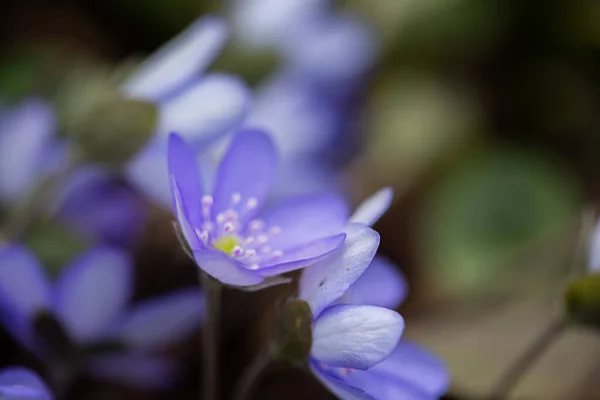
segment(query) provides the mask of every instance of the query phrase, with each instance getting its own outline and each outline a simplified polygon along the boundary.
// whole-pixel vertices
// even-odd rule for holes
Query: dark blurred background
[[[400,310],[407,319],[407,335],[434,349],[450,366],[455,398],[476,399],[485,393],[501,372],[560,309],[563,286],[570,276],[583,272],[586,257],[580,234],[600,201],[600,2],[593,0],[345,0],[335,6],[359,12],[378,34],[382,49],[380,61],[369,75],[367,89],[360,99],[361,123],[358,150],[341,171],[354,205],[381,186],[390,185],[397,191],[393,207],[376,226],[382,237],[381,252],[399,264],[411,283],[409,300]],[[129,61],[142,59],[203,13],[227,13],[226,2],[192,0],[6,1],[0,14],[0,94],[13,102],[31,93],[54,94],[64,74],[80,62],[119,65],[125,72]],[[514,399],[600,399],[600,339],[592,332],[572,328],[542,359],[517,388]],[[268,331],[269,305],[285,296],[286,289],[273,288],[257,294],[226,291],[223,327],[223,387],[225,398],[245,362]],[[156,213],[136,247],[138,272],[137,298],[144,298],[196,281],[194,266],[182,255],[166,214]],[[188,377],[176,392],[162,393],[139,392],[103,382],[79,382],[72,394],[73,399],[131,399],[196,398],[199,342],[193,339],[172,350]],[[326,399],[329,395],[309,376],[282,366],[273,366],[259,385],[257,399]],[[267,52],[247,50],[233,39],[211,69],[238,73],[253,85],[277,63]],[[5,334],[0,349],[2,363],[11,364],[25,356]]]

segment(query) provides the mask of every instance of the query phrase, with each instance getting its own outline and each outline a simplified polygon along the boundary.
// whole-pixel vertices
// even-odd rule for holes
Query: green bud
[[[301,300],[293,300],[284,304],[280,312],[276,337],[276,345],[273,351],[273,358],[278,360],[299,363],[305,363],[309,356],[312,344],[312,314],[309,304]]]
[[[52,276],[58,275],[67,264],[77,255],[84,251],[89,247],[89,243],[80,236],[63,226],[54,222],[42,222],[32,226],[28,231],[24,239],[27,245],[36,255],[40,259],[41,263]]]
[[[149,102],[127,98],[119,96],[101,101],[93,105],[89,111],[78,122],[71,134],[83,156],[85,160],[106,164],[117,167],[126,162],[144,146],[155,130],[158,118],[158,111],[155,105]]]
[[[566,290],[564,299],[567,312],[570,317],[577,322],[596,328],[600,328],[600,274],[591,274],[579,278],[571,283]]]

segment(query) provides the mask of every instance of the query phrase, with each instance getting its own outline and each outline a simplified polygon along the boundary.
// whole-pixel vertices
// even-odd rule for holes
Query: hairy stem
[[[564,318],[560,318],[551,322],[549,326],[536,338],[524,352],[517,357],[517,358],[501,376],[488,398],[488,400],[501,400],[506,399],[510,392],[527,372],[544,353],[549,347],[562,333],[568,325],[568,320]]]
[[[255,385],[257,382],[259,377],[269,364],[271,360],[270,353],[270,343],[267,343],[255,357],[251,363],[247,366],[237,384],[233,399],[236,400],[246,400],[250,399]]]
[[[221,285],[207,274],[201,270],[200,277],[206,298],[205,303],[205,321],[202,340],[203,350],[203,359],[202,375],[203,387],[201,400],[218,400],[219,362],[219,337]]]

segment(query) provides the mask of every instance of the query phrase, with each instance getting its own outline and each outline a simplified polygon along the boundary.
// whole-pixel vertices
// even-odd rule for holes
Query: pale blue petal
[[[350,288],[340,300],[340,302],[348,304],[363,304],[391,308],[396,308],[403,302],[407,295],[408,287],[406,280],[396,265],[387,259],[381,256],[376,256],[370,265],[363,274]]]
[[[245,129],[236,133],[232,140],[228,149],[220,163],[213,192],[214,202],[212,210],[214,218],[231,207],[233,194],[240,194],[242,201],[242,205],[238,211],[240,221],[247,220],[266,198],[276,175],[278,157],[273,142],[264,131],[253,129]],[[256,200],[257,207],[250,209],[244,206],[250,198]]]
[[[270,238],[269,243],[271,248],[283,250],[285,253],[289,249],[342,231],[349,215],[348,205],[342,197],[335,194],[329,193],[325,194],[316,194],[297,196],[288,200],[283,200],[268,208],[260,217],[268,227],[276,226],[282,229],[280,233]]]
[[[199,250],[194,252],[195,260],[199,267],[214,278],[227,285],[238,286],[249,286],[258,284],[264,281],[262,277],[253,271],[249,270],[240,263],[220,251],[206,250]]]
[[[187,337],[199,328],[203,318],[204,298],[198,287],[159,297],[143,302],[129,310],[115,332],[116,338],[124,342],[129,348],[149,350],[163,348]]]
[[[596,226],[592,234],[590,243],[589,247],[588,270],[590,272],[600,272],[600,222],[596,224]]]
[[[251,95],[249,89],[239,78],[228,75],[211,73],[191,84],[182,92],[176,96],[162,103],[159,107],[159,122],[157,130],[159,137],[165,138],[172,132],[176,132],[191,144],[196,145],[202,144],[208,140],[229,132],[237,127],[245,117],[250,105]]]
[[[29,340],[21,335],[27,335],[29,325],[36,314],[40,311],[49,309],[51,305],[51,291],[48,279],[44,271],[33,254],[25,248],[15,244],[0,245],[0,304],[2,308],[2,317],[5,323],[10,323],[9,329],[21,340]]]
[[[324,12],[329,1],[325,0],[234,0],[232,7],[232,22],[239,37],[245,44],[256,47],[280,47],[288,45],[290,40],[303,32],[305,26]]]
[[[376,400],[370,396],[360,389],[356,387],[347,384],[331,374],[319,367],[318,362],[311,361],[309,366],[313,373],[321,383],[340,399],[347,400]],[[389,400],[387,399],[376,399],[379,400]]]
[[[375,367],[365,371],[355,370],[339,378],[347,384],[361,389],[376,399],[381,400],[431,400],[438,399],[440,396],[433,396],[423,391],[419,388],[403,380],[394,378],[389,376],[377,373],[372,371]]]
[[[147,196],[155,203],[167,209],[171,209],[172,203],[167,161],[167,150],[166,146],[156,141],[149,143],[128,162],[124,169],[124,173],[131,184],[142,193]]]
[[[6,112],[0,123],[0,202],[7,203],[15,201],[28,192],[34,183],[44,175],[44,161],[48,158],[46,153],[50,148],[55,127],[55,120],[51,109],[46,103],[38,99],[31,99]]]
[[[46,385],[37,374],[27,369],[20,367],[10,367],[0,371],[0,398],[7,400],[52,400],[52,394]]]
[[[106,336],[112,328],[112,324],[116,322],[130,298],[132,289],[132,267],[130,258],[125,252],[107,247],[97,247],[80,256],[66,269],[57,282],[54,303],[55,312],[71,336],[76,340],[87,343]]]
[[[246,125],[260,127],[270,132],[283,158],[306,156],[324,149],[332,144],[338,129],[338,110],[313,88],[311,83],[307,80],[290,74],[280,74],[270,79],[259,88],[251,113],[246,121]]]
[[[353,214],[350,219],[351,222],[360,223],[370,226],[374,225],[387,210],[392,202],[393,196],[393,189],[387,187],[380,190],[368,198],[359,205]]]
[[[367,71],[375,62],[378,51],[377,42],[373,34],[368,28],[365,23],[350,15],[338,15],[325,19],[313,20],[313,25],[302,35],[298,37],[285,48],[288,67],[313,77],[324,82],[336,82],[354,79]]]
[[[397,312],[381,307],[358,305],[336,305],[326,308],[314,323],[311,356],[315,359],[331,366],[358,369],[367,369],[384,360],[396,347],[404,329],[404,320]]]
[[[130,353],[125,354],[98,356],[94,357],[87,366],[89,373],[97,377],[121,383],[126,385],[144,389],[166,389],[172,387],[178,380],[178,370],[174,362],[161,355],[154,355],[143,353]]]
[[[363,225],[351,224],[346,228],[347,236],[342,248],[328,258],[307,268],[303,271],[299,286],[299,297],[309,303],[314,316],[318,316],[324,308],[333,303],[343,295],[353,283],[357,281],[370,264],[377,250],[379,243],[379,236],[377,232]]]
[[[127,95],[138,98],[156,101],[175,92],[196,76],[200,75],[214,59],[224,44],[227,36],[227,30],[225,24],[220,18],[206,17],[197,20],[189,27],[146,60],[123,85],[122,89]]]

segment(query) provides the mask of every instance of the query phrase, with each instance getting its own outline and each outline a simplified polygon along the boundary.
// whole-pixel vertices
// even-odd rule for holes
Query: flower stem
[[[259,377],[269,364],[271,360],[270,354],[271,354],[270,342],[268,342],[255,357],[251,363],[247,366],[239,380],[233,397],[234,400],[245,400],[249,399],[252,393],[254,385],[255,385]]]
[[[202,375],[203,387],[201,399],[206,400],[218,400],[219,362],[219,336],[221,285],[207,274],[201,270],[200,277],[206,298],[205,303],[205,320],[202,343],[203,347],[203,360]]]
[[[488,400],[501,400],[506,399],[508,395],[525,374],[544,353],[554,341],[563,333],[569,322],[566,318],[562,317],[551,322],[548,326],[515,361],[502,375],[500,379],[488,397]]]

